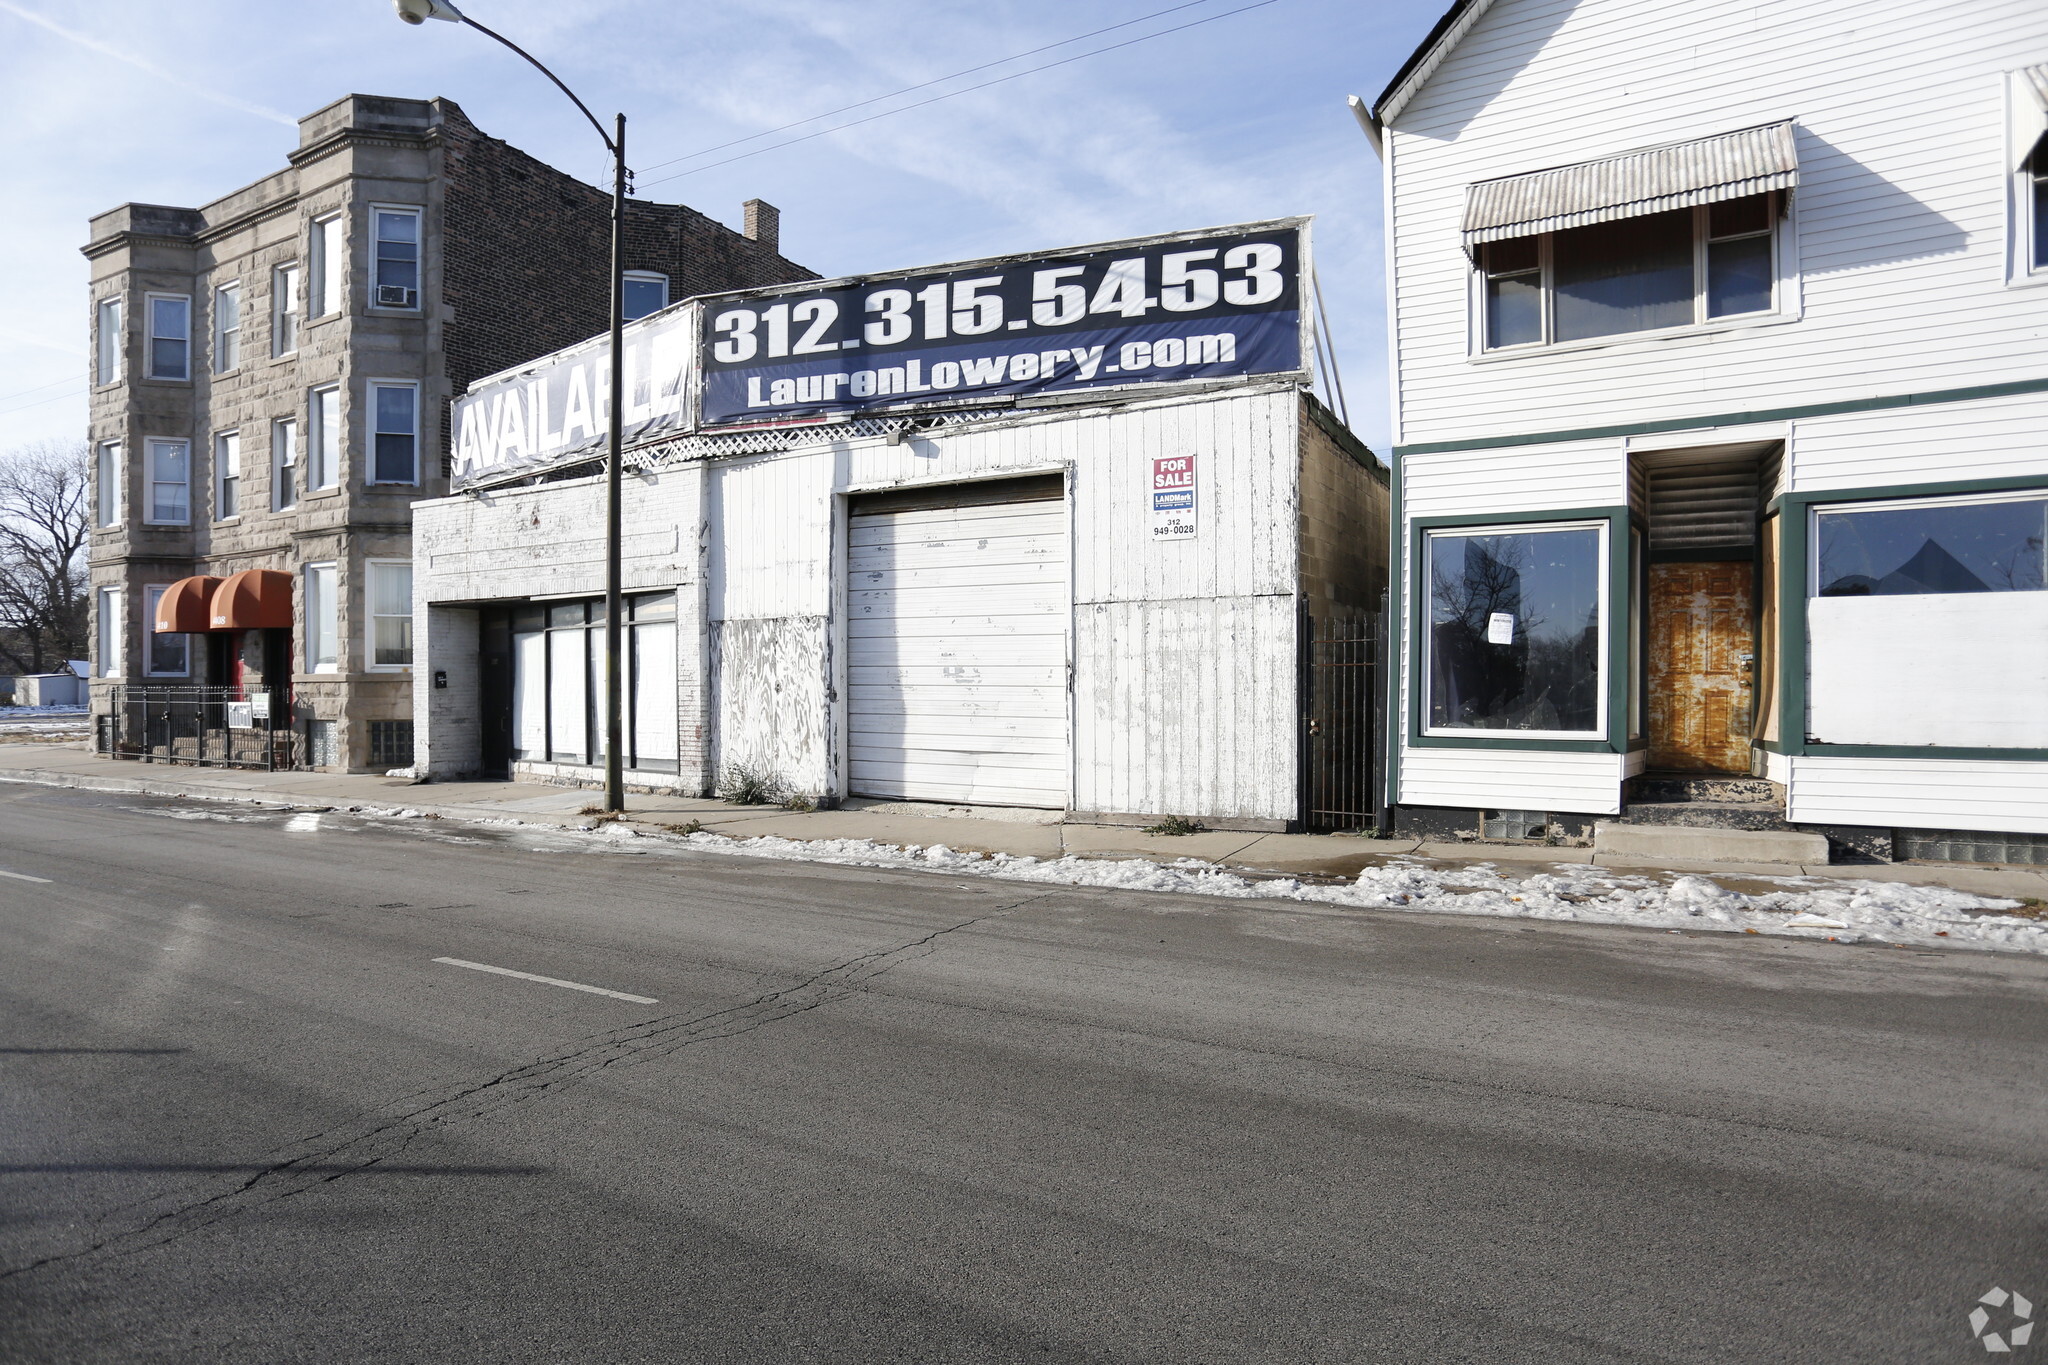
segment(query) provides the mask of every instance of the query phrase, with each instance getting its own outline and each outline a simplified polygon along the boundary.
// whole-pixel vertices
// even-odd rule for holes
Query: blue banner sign
[[[989,260],[965,265],[788,286],[702,299],[700,351],[701,423],[710,427],[1026,396],[1306,371],[1303,338],[1304,220],[1294,220]]]

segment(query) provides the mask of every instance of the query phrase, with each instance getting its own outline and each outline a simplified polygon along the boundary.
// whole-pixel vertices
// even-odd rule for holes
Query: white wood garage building
[[[1258,382],[1016,411],[670,439],[632,450],[624,505],[629,786],[708,795],[741,769],[825,803],[860,797],[1064,810],[1089,818],[1178,814],[1236,827],[1285,828],[1301,820],[1300,654],[1305,622],[1376,607],[1384,585],[1387,515],[1385,470],[1296,382]],[[483,489],[415,506],[416,631],[423,640],[417,754],[422,775],[532,775],[600,782],[603,476],[568,468],[552,481]],[[1192,487],[1184,524],[1155,537],[1153,496],[1161,460]]]

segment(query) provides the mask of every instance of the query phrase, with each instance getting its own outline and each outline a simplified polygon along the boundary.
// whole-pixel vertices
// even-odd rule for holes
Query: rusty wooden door
[[[1647,702],[1651,768],[1669,771],[1750,772],[1755,639],[1752,564],[1748,562],[1655,563],[1649,566]]]

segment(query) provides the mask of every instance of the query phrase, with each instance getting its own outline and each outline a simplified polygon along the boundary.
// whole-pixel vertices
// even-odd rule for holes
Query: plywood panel
[[[1816,597],[1807,602],[1809,633],[1809,735],[1826,743],[1976,747],[2048,748],[2048,593],[2035,591],[1855,597]]]
[[[1649,567],[1647,704],[1650,767],[1670,771],[1749,773],[1753,668],[1755,654],[1753,566],[1747,562],[1653,564]]]

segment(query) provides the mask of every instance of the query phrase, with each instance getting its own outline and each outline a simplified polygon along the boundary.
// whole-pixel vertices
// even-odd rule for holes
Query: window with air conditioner
[[[374,231],[373,296],[376,307],[411,310],[420,307],[421,269],[421,213],[418,209],[384,208],[372,209]]]

